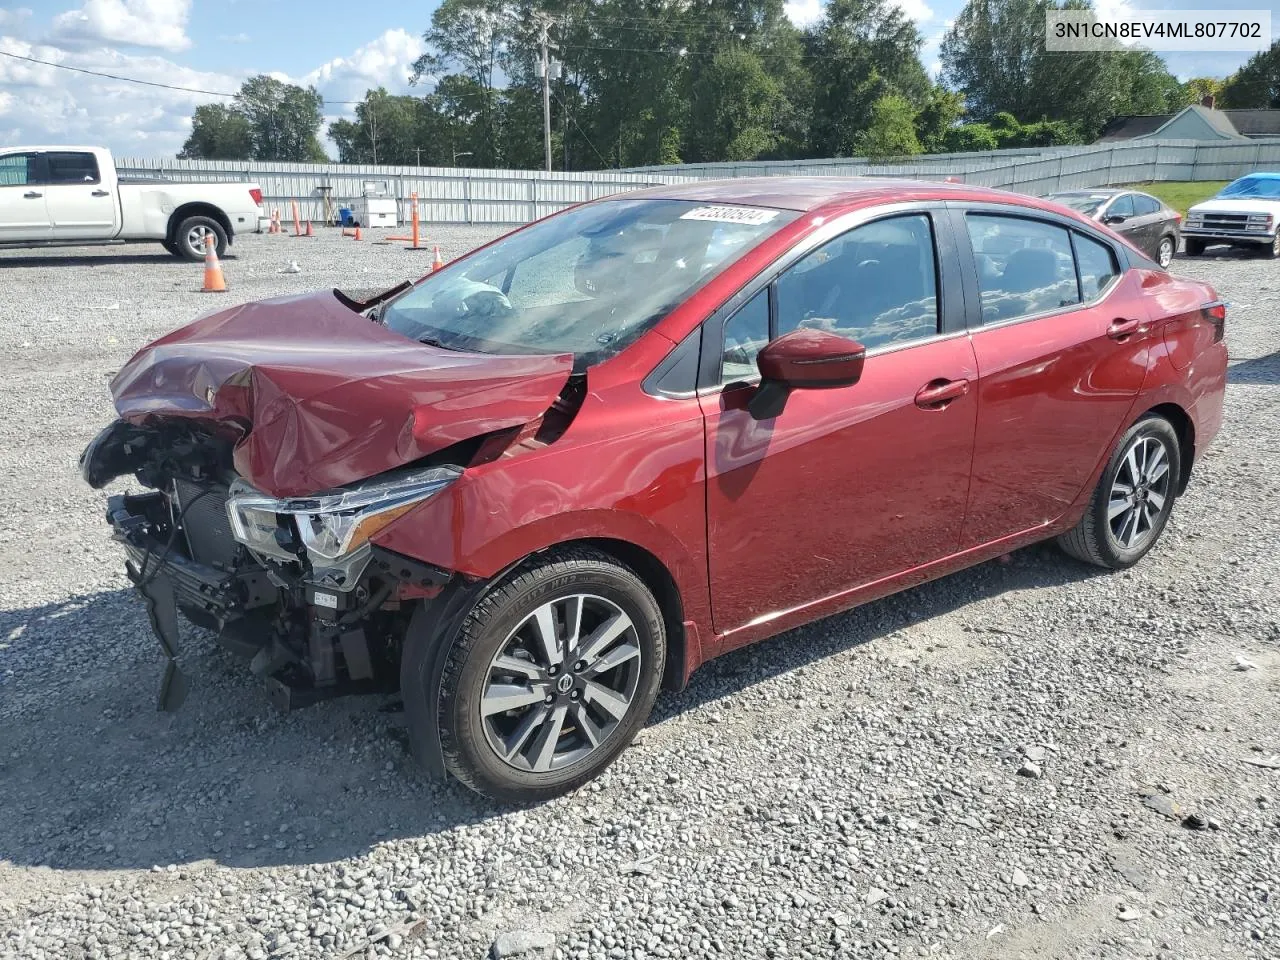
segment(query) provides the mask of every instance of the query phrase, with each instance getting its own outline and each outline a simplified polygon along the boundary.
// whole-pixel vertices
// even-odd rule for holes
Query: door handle
[[[96,197],[105,197],[110,195],[109,191],[101,189],[96,190],[92,191],[91,196]]]
[[[35,199],[40,198],[44,195],[42,193],[34,191],[29,191],[24,194],[24,198],[29,199]]]
[[[967,394],[970,382],[966,379],[951,380],[941,379],[935,379],[921,388],[915,395],[915,404],[923,409],[936,410],[944,409],[950,402]]]
[[[1108,337],[1115,340],[1126,340],[1130,335],[1145,333],[1147,329],[1140,319],[1132,319],[1116,318],[1108,327],[1106,332]]]

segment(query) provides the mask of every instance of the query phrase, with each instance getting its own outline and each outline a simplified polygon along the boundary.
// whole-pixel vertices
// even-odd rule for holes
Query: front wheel
[[[1206,245],[1202,239],[1186,238],[1184,242],[1184,248],[1185,254],[1189,257],[1197,257],[1203,255]]]
[[[1150,415],[1138,421],[1123,435],[1099,481],[1089,505],[1076,527],[1059,538],[1060,547],[1077,559],[1111,569],[1123,569],[1133,565],[1151,549],[1167,524],[1178,490],[1178,479],[1181,475],[1181,450],[1176,432],[1168,421],[1157,415]]]
[[[631,741],[648,716],[656,697],[667,653],[662,613],[650,590],[635,573],[601,551],[577,548],[531,560],[489,591],[467,617],[447,657],[442,677],[438,724],[446,767],[464,784],[493,799],[521,802],[543,800],[575,790],[602,772]]]
[[[1280,232],[1278,232],[1269,245],[1263,247],[1261,251],[1264,256],[1273,259],[1280,258]]]
[[[1160,266],[1167,269],[1170,265],[1173,259],[1176,248],[1176,243],[1173,235],[1165,235],[1160,241],[1157,252],[1157,260]]]

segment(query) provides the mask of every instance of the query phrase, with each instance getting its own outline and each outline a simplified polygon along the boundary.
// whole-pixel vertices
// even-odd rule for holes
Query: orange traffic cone
[[[224,292],[228,290],[221,266],[216,253],[216,242],[210,237],[205,244],[205,264],[203,285],[200,292]]]
[[[305,231],[303,235],[308,238],[313,238],[314,236],[312,223],[308,219],[306,226]]]
[[[432,272],[434,272],[440,269],[444,266],[444,262],[442,258],[439,245],[435,245],[433,253]]]
[[[357,224],[355,227],[353,238],[356,241],[361,241],[362,239],[361,227]]]
[[[271,234],[277,234],[281,232],[278,209],[272,211],[268,233]]]

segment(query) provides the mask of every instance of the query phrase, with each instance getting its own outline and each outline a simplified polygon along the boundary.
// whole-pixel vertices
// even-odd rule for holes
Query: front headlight
[[[295,523],[298,536],[310,557],[324,561],[334,561],[357,550],[379,531],[423,501],[448,486],[462,473],[461,469],[452,465],[405,472],[393,477],[372,480],[332,494],[282,499],[269,497],[240,482],[232,487],[227,503],[227,513],[235,539],[256,551],[287,560],[297,559],[284,547],[280,533],[291,517]]]

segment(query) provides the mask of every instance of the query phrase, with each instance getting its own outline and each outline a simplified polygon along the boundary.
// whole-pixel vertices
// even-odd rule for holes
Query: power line
[[[17,54],[0,50],[0,55],[14,59],[97,77],[118,81],[183,92],[212,96],[235,98],[238,94],[177,85],[107,73]],[[364,101],[338,100],[322,100],[325,105],[349,105],[362,103]]]

